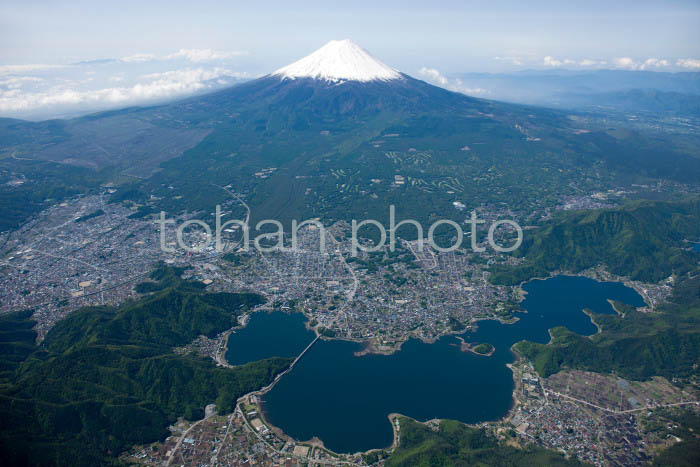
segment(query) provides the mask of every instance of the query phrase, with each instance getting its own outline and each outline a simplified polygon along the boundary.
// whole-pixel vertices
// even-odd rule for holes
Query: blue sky
[[[299,2],[124,1],[116,2],[78,1],[72,2],[3,0],[0,9],[0,116],[34,108],[51,106],[63,97],[64,102],[91,100],[97,107],[110,98],[113,104],[185,94],[235,80],[270,72],[315,50],[330,39],[350,38],[390,65],[413,75],[447,76],[457,72],[560,68],[613,68],[676,71],[700,71],[700,3],[696,1],[522,1],[438,2],[391,1]],[[126,89],[155,81],[161,83],[137,92]],[[77,67],[70,64],[108,58],[112,63],[84,64]],[[102,91],[101,95],[82,95],[89,91]],[[178,81],[178,72],[183,74],[185,82]]]

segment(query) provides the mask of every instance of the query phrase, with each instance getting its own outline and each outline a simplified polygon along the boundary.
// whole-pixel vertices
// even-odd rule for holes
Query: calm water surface
[[[226,360],[234,366],[275,356],[284,357],[296,357],[315,337],[315,333],[305,327],[306,319],[303,314],[289,314],[278,311],[254,313],[245,327],[236,331],[229,337],[226,356]]]
[[[527,311],[516,324],[507,325],[494,321],[480,321],[476,331],[469,331],[461,336],[469,342],[489,342],[497,348],[491,358],[460,351],[459,342],[454,336],[445,336],[432,345],[413,339],[403,345],[401,351],[389,356],[377,355],[353,356],[363,345],[344,341],[319,341],[265,397],[266,415],[269,421],[297,439],[307,440],[317,435],[327,447],[337,452],[354,452],[389,446],[392,441],[392,431],[387,415],[395,411],[417,419],[449,418],[471,423],[497,419],[504,416],[512,405],[513,380],[511,371],[504,365],[514,360],[509,348],[516,342],[524,339],[544,343],[549,341],[548,329],[562,325],[577,333],[589,336],[597,330],[583,310],[588,308],[598,313],[615,313],[606,299],[616,300],[635,306],[645,306],[641,296],[621,283],[599,282],[583,277],[559,276],[551,279],[532,281],[524,286],[527,296],[522,305]],[[301,315],[286,315],[282,318],[273,313],[251,320],[245,333],[234,333],[229,341],[230,353],[234,347],[239,364],[275,354],[289,356],[301,351],[313,336],[304,328]],[[296,326],[290,326],[286,321],[294,316]],[[296,337],[286,336],[298,332]]]

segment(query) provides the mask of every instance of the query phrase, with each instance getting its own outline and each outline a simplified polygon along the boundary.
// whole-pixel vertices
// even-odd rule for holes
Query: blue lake
[[[353,356],[363,345],[345,341],[319,341],[264,398],[264,407],[269,421],[297,439],[307,440],[315,436],[324,441],[326,447],[337,452],[354,452],[389,446],[392,441],[392,431],[387,415],[396,412],[421,420],[447,418],[474,423],[502,418],[512,406],[513,378],[506,365],[514,360],[510,348],[514,343],[524,339],[544,343],[549,341],[548,329],[562,325],[577,333],[588,335],[595,333],[596,328],[582,309],[588,308],[598,313],[614,313],[608,298],[636,306],[645,306],[641,296],[621,283],[599,282],[583,277],[560,276],[549,279],[529,282],[522,288],[528,293],[522,304],[527,313],[517,314],[520,319],[516,324],[502,324],[496,321],[479,321],[478,329],[461,335],[467,342],[489,342],[497,348],[490,358],[461,351],[456,336],[445,336],[432,345],[413,339],[405,342],[400,351],[390,356],[378,355]],[[237,355],[239,363],[260,359],[260,355],[270,356],[268,349],[261,349],[282,333],[308,332],[301,321],[301,330],[283,329],[274,314],[262,315],[247,325],[249,335],[244,348],[237,342],[242,332],[231,335],[229,349],[238,348]],[[282,351],[301,347],[294,347],[295,339],[283,338]]]
[[[281,357],[296,357],[315,337],[315,333],[305,327],[306,319],[303,314],[290,314],[279,311],[254,313],[245,327],[237,330],[229,337],[226,355],[226,360],[233,366],[276,356]]]

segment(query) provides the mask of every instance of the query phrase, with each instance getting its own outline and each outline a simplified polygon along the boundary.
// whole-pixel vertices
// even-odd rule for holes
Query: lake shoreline
[[[426,412],[425,407],[416,411],[412,410],[407,411],[412,415],[402,415],[406,413],[405,406],[399,410],[393,410],[390,414],[389,420],[392,425],[392,437],[394,442],[390,443],[387,441],[388,446],[393,446],[398,436],[393,421],[397,416],[404,416],[419,421],[426,415],[429,415],[423,419],[427,421],[422,423],[427,423],[438,418],[434,417],[439,414],[439,419],[454,419],[471,426],[497,423],[507,423],[509,419],[517,408],[519,403],[517,396],[518,388],[520,388],[522,383],[514,370],[514,365],[521,360],[522,357],[518,354],[515,348],[516,344],[523,340],[535,340],[536,342],[551,343],[551,329],[552,329],[558,326],[564,326],[569,328],[574,332],[584,335],[592,336],[602,331],[595,321],[589,307],[573,307],[577,303],[586,303],[585,300],[589,300],[595,297],[595,305],[591,308],[597,313],[616,313],[608,307],[610,307],[609,297],[613,297],[614,300],[626,303],[628,302],[623,298],[635,294],[643,304],[643,299],[634,290],[621,293],[626,290],[623,284],[616,285],[598,281],[588,282],[579,279],[586,276],[567,276],[560,279],[556,284],[552,283],[555,292],[551,292],[559,295],[558,301],[564,300],[564,303],[570,303],[571,305],[566,313],[570,313],[569,317],[560,317],[557,314],[558,306],[556,301],[549,305],[550,307],[550,311],[546,311],[531,308],[536,304],[549,303],[548,299],[543,300],[543,294],[550,293],[548,289],[541,287],[534,288],[524,295],[529,299],[528,312],[521,315],[519,320],[514,323],[507,323],[503,320],[484,317],[474,319],[468,327],[464,329],[456,331],[449,331],[442,334],[436,338],[431,338],[427,339],[422,336],[412,335],[401,341],[395,344],[390,349],[377,349],[372,344],[376,345],[377,341],[375,341],[364,339],[348,339],[323,336],[318,337],[318,333],[316,333],[317,339],[322,342],[317,342],[317,345],[325,343],[330,344],[336,342],[345,342],[365,346],[361,348],[353,350],[353,346],[335,347],[324,347],[322,350],[318,349],[314,349],[313,356],[310,363],[306,355],[300,361],[300,365],[295,366],[292,372],[285,376],[285,380],[284,388],[280,390],[280,385],[272,385],[259,391],[260,396],[265,395],[272,391],[277,391],[277,397],[272,399],[265,397],[265,407],[264,414],[261,414],[265,422],[268,426],[278,428],[279,432],[284,434],[291,439],[296,439],[295,436],[290,435],[283,429],[279,426],[270,423],[270,418],[275,418],[282,426],[289,421],[298,420],[298,422],[293,422],[297,425],[296,429],[298,433],[305,433],[300,438],[311,438],[305,444],[312,442],[316,443],[317,446],[321,439],[325,440],[323,444],[324,449],[342,455],[350,454],[369,453],[375,451],[385,451],[392,448],[390,447],[382,447],[366,449],[339,449],[338,451],[334,451],[326,447],[326,443],[330,441],[332,446],[338,447],[342,445],[350,446],[354,444],[360,446],[370,444],[366,440],[371,438],[371,436],[366,434],[362,439],[366,441],[358,441],[352,442],[344,441],[335,434],[326,440],[323,429],[323,422],[320,422],[320,425],[314,425],[318,422],[313,421],[314,417],[309,418],[305,417],[300,418],[295,415],[291,415],[299,411],[299,407],[304,407],[304,411],[308,414],[313,414],[321,419],[326,418],[329,416],[339,421],[332,423],[348,423],[349,427],[357,424],[356,420],[358,420],[357,414],[346,418],[343,414],[343,410],[336,412],[332,410],[330,412],[326,411],[322,413],[318,412],[315,413],[314,405],[319,405],[313,400],[317,397],[315,392],[308,393],[308,388],[315,388],[313,387],[323,388],[323,380],[329,380],[324,376],[317,385],[315,381],[316,376],[312,376],[311,379],[307,379],[310,375],[325,375],[328,370],[328,365],[324,366],[325,370],[319,374],[316,372],[309,373],[310,368],[315,368],[321,361],[330,360],[334,361],[338,367],[338,371],[331,374],[343,374],[338,372],[340,368],[353,368],[346,371],[352,371],[353,378],[362,381],[366,380],[363,372],[357,373],[355,368],[362,368],[368,364],[376,366],[379,361],[379,368],[385,368],[381,365],[391,365],[390,368],[394,368],[395,364],[399,366],[385,374],[384,370],[380,370],[376,373],[371,374],[382,375],[379,381],[374,381],[376,389],[372,389],[372,391],[379,390],[383,385],[382,381],[388,378],[391,380],[394,378],[393,374],[397,371],[402,371],[407,362],[411,362],[407,368],[411,368],[410,365],[417,364],[414,370],[419,374],[432,375],[431,371],[437,371],[436,375],[445,375],[449,373],[444,373],[437,367],[430,369],[434,358],[440,355],[445,355],[445,348],[450,347],[459,346],[459,350],[463,350],[462,345],[467,344],[468,349],[470,354],[481,356],[490,356],[496,358],[491,365],[495,365],[497,366],[492,368],[497,372],[492,375],[489,373],[481,373],[477,370],[477,374],[481,374],[480,378],[482,378],[484,383],[491,384],[496,381],[492,378],[500,378],[506,375],[496,368],[503,364],[504,370],[507,372],[510,382],[508,386],[513,388],[508,393],[507,402],[505,394],[503,394],[503,400],[499,402],[500,399],[494,399],[493,406],[486,408],[478,405],[474,407],[477,411],[481,410],[484,415],[469,415],[471,409],[467,406],[462,405],[458,406],[458,410],[454,415],[450,415],[451,407],[450,409],[451,400],[451,396],[446,397],[444,400],[440,401],[437,399],[430,405],[436,408],[429,408]],[[358,366],[354,364],[349,367],[343,363],[345,358],[350,360],[364,356],[372,356],[370,355],[401,356],[396,360],[380,360],[372,359]],[[484,343],[489,343],[494,347],[489,354],[475,353],[471,347],[475,347],[478,344],[469,344],[465,341],[465,337],[469,339],[473,337],[475,342]],[[496,342],[493,342],[488,336],[501,329],[499,326],[506,326],[505,330],[509,329],[512,324],[515,324],[521,326],[509,331]],[[531,323],[540,323],[538,322],[547,323],[547,327],[544,335],[549,337],[549,339],[543,340],[544,336],[537,334],[533,336],[532,332],[538,329]],[[384,431],[377,425],[376,416],[373,418],[363,419],[366,420],[360,424],[365,426],[367,428],[372,427],[371,430],[378,430],[378,433]],[[341,386],[334,386],[337,388],[342,388],[339,394],[333,393],[332,398],[339,400],[346,400],[347,398],[343,391],[347,392],[350,388],[344,388]],[[506,351],[510,357],[506,356],[502,342],[499,342],[504,339],[516,339],[509,347],[510,351]],[[461,341],[461,344],[456,344],[451,341],[445,341],[438,343],[443,337],[449,336],[450,335],[455,335],[456,341]],[[454,361],[453,357],[444,362],[464,362],[459,364],[467,363],[467,368],[471,368],[471,360],[455,359]],[[493,411],[500,412],[499,404],[503,403],[504,412],[500,415],[496,417],[492,417],[489,413],[493,413]],[[477,391],[476,393],[478,397],[476,399],[472,396],[470,400],[475,401],[479,400],[480,397],[485,401],[489,399],[483,399],[484,394]],[[584,322],[580,319],[582,310],[588,319],[584,319],[588,327],[582,328]],[[350,354],[343,357],[339,360],[335,359],[334,355],[348,353]],[[432,347],[432,345],[439,345],[440,347],[426,349],[421,347],[421,345],[427,345]],[[302,385],[305,389],[301,392],[297,392],[301,389],[297,388],[300,381],[303,381]],[[309,328],[316,330],[316,328],[311,328],[308,324],[308,317],[305,316],[306,320],[305,322],[306,326],[305,329],[309,330]],[[483,328],[480,326],[474,326],[477,321],[484,321]],[[573,291],[578,294],[578,298],[568,296]],[[405,344],[415,339],[409,348],[404,348]],[[437,387],[441,387],[437,379],[432,384]],[[275,417],[271,417],[270,411],[274,409],[276,414]],[[383,402],[376,403],[377,407],[386,406]],[[593,292],[582,288],[584,287],[593,287]],[[568,320],[572,319],[574,317],[573,327],[570,325]],[[520,329],[527,330],[525,334],[520,335]],[[591,333],[589,328],[595,327],[595,332]],[[361,391],[355,395],[362,398],[362,394]],[[542,313],[550,313],[546,319]],[[524,325],[519,323],[524,319],[527,319]],[[334,376],[330,376],[331,380],[336,381]],[[411,387],[402,384],[400,387]],[[283,409],[282,416],[278,411]],[[288,378],[292,375],[292,383]],[[451,367],[454,368],[454,363],[450,363]],[[464,373],[471,373],[472,369],[468,371]],[[385,435],[381,435],[381,439],[384,439]],[[424,377],[431,381],[429,376]],[[504,359],[509,361],[501,363]],[[270,400],[272,401],[272,405],[268,404]],[[315,430],[314,426],[318,426],[319,428]],[[469,338],[464,334],[469,333]],[[380,396],[380,401],[385,396]],[[384,440],[379,443],[384,445]],[[430,351],[426,354],[424,354],[426,350]],[[311,434],[315,435],[311,437],[305,435],[311,435]],[[299,371],[303,371],[300,376]],[[501,394],[496,397],[501,398]],[[497,350],[500,346],[501,351]],[[479,359],[478,361],[487,361]],[[375,409],[366,409],[370,411]],[[636,302],[630,303],[635,305]],[[302,370],[297,367],[301,366]],[[475,402],[473,403],[480,404],[479,402]],[[575,317],[579,315],[579,319]],[[425,359],[421,363],[421,359]],[[297,391],[291,393],[289,391]],[[475,419],[478,421],[470,421]],[[327,426],[329,422],[325,422]],[[291,432],[295,432],[294,428]],[[384,392],[390,389],[387,388]],[[436,401],[439,401],[436,406]],[[307,365],[314,365],[310,367]],[[349,430],[352,432],[353,428]],[[490,368],[488,365],[486,368]],[[461,383],[455,383],[459,385]],[[382,393],[380,389],[380,394]],[[298,431],[300,429],[303,431]]]

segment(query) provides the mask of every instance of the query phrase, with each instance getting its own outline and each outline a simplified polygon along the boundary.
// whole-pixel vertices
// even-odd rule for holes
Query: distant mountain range
[[[599,106],[620,110],[674,113],[699,117],[697,102],[700,95],[700,72],[682,72],[678,73],[643,71],[609,70],[593,70],[589,71],[559,70],[543,71],[531,70],[513,73],[458,73],[453,76],[460,80],[463,87],[484,89],[488,98],[514,102],[568,108],[588,108]],[[687,105],[678,103],[683,100],[689,101]]]

